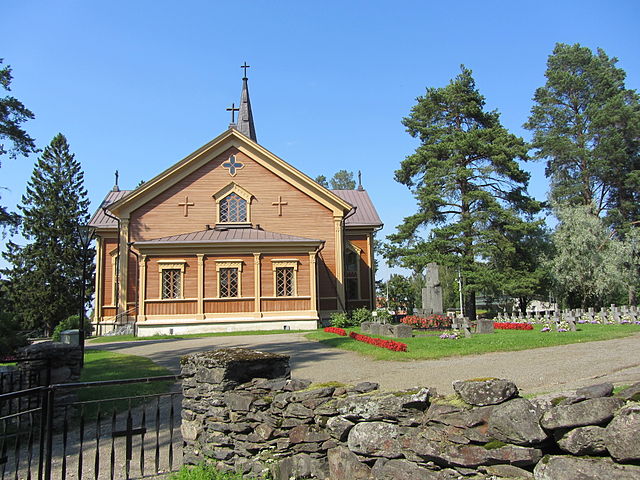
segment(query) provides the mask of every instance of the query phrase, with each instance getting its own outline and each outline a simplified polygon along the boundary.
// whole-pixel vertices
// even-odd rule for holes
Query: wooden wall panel
[[[102,316],[105,317],[112,317],[116,315],[116,308],[114,307],[103,307],[102,310]]]
[[[241,290],[240,295],[243,297],[250,297],[254,296],[254,259],[252,255],[236,255],[221,255],[213,256],[205,255],[204,262],[204,298],[216,298],[218,294],[218,277],[216,267],[216,261],[235,260],[242,260],[243,264],[241,278]]]
[[[108,238],[103,240],[104,244],[102,263],[104,266],[104,273],[102,286],[103,298],[103,305],[114,305],[113,290],[113,277],[114,273],[113,269],[111,252],[117,247],[117,240]]]
[[[146,301],[145,303],[146,315],[178,315],[195,314],[197,310],[197,301],[191,301],[171,302],[167,301]]]
[[[319,309],[322,310],[336,310],[337,308],[337,300],[335,299],[320,299],[319,302]]]
[[[296,311],[311,310],[310,299],[282,298],[277,299],[262,299],[262,311],[266,312],[289,311]]]
[[[197,256],[185,256],[147,256],[146,271],[146,293],[145,297],[148,299],[161,299],[160,287],[161,283],[161,274],[159,270],[160,261],[185,260],[185,266],[183,278],[183,298],[197,298],[198,272]],[[135,270],[130,270],[130,278],[135,276]]]
[[[274,273],[272,260],[283,259],[293,259],[298,260],[297,281],[297,296],[310,296],[310,275],[309,254],[284,254],[280,255],[264,255],[262,259],[262,269],[261,273],[262,293],[263,297],[275,297]]]
[[[254,311],[254,300],[243,300],[232,301],[226,300],[204,300],[204,313],[245,313]]]

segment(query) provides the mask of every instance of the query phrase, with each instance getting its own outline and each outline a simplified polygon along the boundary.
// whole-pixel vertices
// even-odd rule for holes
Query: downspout
[[[114,303],[115,307],[115,312],[116,314],[114,318],[117,319],[119,312],[118,313],[119,303],[119,281],[120,277],[119,273],[119,265],[120,261],[118,260],[116,263],[116,273],[115,278],[116,278]],[[117,245],[118,251],[118,258],[120,255],[120,240],[121,228],[120,219],[111,214],[107,211],[106,207],[102,207],[103,214],[108,217],[115,220],[118,225]]]
[[[371,310],[377,310],[377,304],[376,285],[375,280],[376,274],[375,261],[376,263],[374,244],[375,234],[383,229],[385,225],[382,225],[376,229],[372,230],[371,241],[371,254],[372,262],[370,270],[371,272],[370,278],[372,299],[371,300]]]
[[[343,249],[346,245],[346,220],[355,214],[357,210],[357,206],[353,206],[351,211],[346,214],[342,219],[341,223],[343,240],[342,242],[343,246]],[[344,292],[345,302],[342,306],[342,310],[346,312],[346,301],[347,303],[346,294],[345,276],[346,270],[346,257],[343,250],[342,255],[342,266],[343,278],[342,280]],[[336,296],[340,302],[340,297],[337,290],[337,280],[336,283]]]

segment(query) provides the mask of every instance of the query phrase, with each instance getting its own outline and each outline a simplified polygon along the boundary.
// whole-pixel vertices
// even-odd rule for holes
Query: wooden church
[[[328,190],[257,143],[245,69],[237,121],[233,118],[229,129],[152,179],[133,190],[120,190],[116,185],[90,220],[97,238],[94,324],[98,334],[103,334],[120,325],[133,324],[139,335],[278,329],[314,329],[333,312],[374,307],[373,234],[383,225],[366,191],[360,186],[355,190]]]

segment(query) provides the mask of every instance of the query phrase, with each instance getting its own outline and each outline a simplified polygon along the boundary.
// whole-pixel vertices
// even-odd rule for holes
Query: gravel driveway
[[[328,348],[317,342],[308,340],[301,334],[286,334],[196,338],[180,340],[155,340],[87,345],[87,348],[105,350],[148,357],[153,361],[179,373],[179,359],[182,355],[225,347],[241,347],[291,355],[292,376],[318,382],[337,381],[347,383],[366,381],[378,382],[382,390],[395,390],[420,386],[435,387],[439,393],[451,393],[453,380],[486,377],[496,377],[509,379],[515,382],[523,394],[552,392],[573,389],[592,384],[607,381],[617,384],[628,384],[640,381],[640,334],[620,339],[543,348],[514,352],[504,352],[430,360],[410,361],[376,361],[352,352]]]

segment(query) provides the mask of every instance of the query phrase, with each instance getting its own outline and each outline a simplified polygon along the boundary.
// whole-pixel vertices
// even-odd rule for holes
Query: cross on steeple
[[[231,124],[235,124],[235,112],[239,111],[239,108],[235,108],[235,102],[234,104],[233,102],[231,107],[226,109],[226,111],[230,111],[231,113]]]
[[[115,192],[120,191],[118,183],[119,177],[119,173],[117,169],[115,172],[115,182],[114,186],[112,190],[113,191]]]
[[[247,78],[247,68],[251,68],[249,67],[251,66],[247,65],[246,60],[243,65],[239,68],[243,68],[244,70],[243,78]]]

